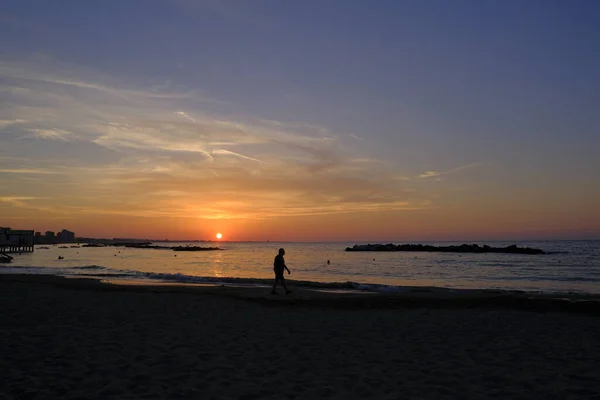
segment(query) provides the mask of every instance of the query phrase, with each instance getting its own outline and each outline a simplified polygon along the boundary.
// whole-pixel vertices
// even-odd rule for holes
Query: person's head
[[[278,250],[279,255],[283,256],[285,254],[285,250],[282,248],[280,248],[279,251]]]

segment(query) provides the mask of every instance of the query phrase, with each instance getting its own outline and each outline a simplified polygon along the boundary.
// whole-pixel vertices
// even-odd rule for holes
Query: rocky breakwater
[[[12,262],[13,258],[13,257],[8,255],[8,254],[1,252],[0,253],[0,263],[8,263]]]
[[[146,249],[151,249],[181,251],[210,251],[223,250],[218,247],[211,247],[189,246],[167,246],[153,245],[145,243],[123,243],[121,244],[115,244],[115,246],[119,245],[120,246],[129,248]]]
[[[176,246],[171,248],[173,249],[171,250],[178,251],[213,251],[222,250],[221,248],[217,247],[208,247],[188,246]]]
[[[468,244],[444,246],[437,246],[418,244],[403,244],[399,245],[389,244],[367,244],[365,245],[355,245],[352,247],[347,247],[345,251],[394,251],[417,252],[442,252],[465,253],[496,253],[519,254],[528,254],[533,255],[542,254],[546,254],[543,250],[534,248],[524,247],[519,247],[516,245],[512,245],[505,247],[493,247],[486,245],[481,246],[477,244]]]

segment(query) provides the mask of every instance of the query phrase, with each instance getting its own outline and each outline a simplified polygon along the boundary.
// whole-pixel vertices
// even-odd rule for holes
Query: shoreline
[[[393,309],[416,308],[451,309],[500,309],[520,311],[572,313],[577,314],[600,315],[600,295],[572,293],[568,294],[536,294],[527,292],[486,289],[450,289],[438,287],[405,287],[406,290],[398,292],[379,292],[355,290],[342,288],[310,287],[296,286],[294,281],[289,280],[288,285],[294,292],[287,296],[282,293],[275,296],[270,294],[270,285],[254,286],[232,283],[192,283],[104,280],[77,276],[67,277],[52,275],[15,274],[0,274],[0,284],[9,283],[28,285],[47,285],[56,287],[89,291],[112,292],[179,293],[201,296],[224,297],[267,305],[294,307],[352,309]]]
[[[306,289],[333,291],[349,291],[360,292],[393,293],[429,291],[446,292],[446,291],[463,293],[474,292],[509,294],[515,294],[527,296],[566,298],[577,300],[600,299],[600,286],[578,288],[574,287],[556,287],[550,286],[544,287],[528,285],[502,286],[479,285],[474,283],[466,284],[463,280],[444,279],[429,279],[429,281],[416,283],[409,279],[398,278],[388,282],[384,281],[362,282],[351,280],[300,280],[287,278],[286,281]],[[66,271],[71,268],[77,272],[44,271],[47,267],[12,265],[0,270],[0,275],[39,275],[88,278],[110,282],[116,284],[125,284],[129,281],[140,282],[145,285],[153,284],[158,285],[174,285],[191,286],[195,285],[256,286],[271,286],[274,278],[263,276],[259,277],[251,276],[247,277],[187,275],[175,272],[160,272],[126,271],[116,270],[106,273],[110,268],[92,264],[83,266],[65,267]],[[18,270],[40,270],[36,272],[22,272]],[[97,274],[94,270],[104,271]]]

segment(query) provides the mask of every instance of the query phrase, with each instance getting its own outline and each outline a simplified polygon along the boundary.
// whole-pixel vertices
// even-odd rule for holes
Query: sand
[[[290,297],[268,295],[269,289],[202,287],[188,289],[144,286],[114,287],[83,280],[66,280],[62,278],[0,275],[0,398],[15,399],[325,399],[600,399],[600,320],[596,306],[567,309],[552,302],[497,301],[497,296],[458,301],[429,295],[357,295],[296,290]]]

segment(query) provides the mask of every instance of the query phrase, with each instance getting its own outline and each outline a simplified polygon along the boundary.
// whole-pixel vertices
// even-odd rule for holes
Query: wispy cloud
[[[36,69],[31,67],[30,63],[21,63],[17,64],[13,63],[0,62],[0,76],[4,76],[13,80],[18,79],[22,81],[29,81],[38,82],[62,86],[69,86],[81,89],[93,90],[125,99],[132,100],[144,98],[151,99],[182,99],[189,98],[195,94],[191,92],[186,93],[151,90],[141,90],[121,88],[91,81],[60,77],[60,72],[54,74]],[[205,100],[203,97],[198,99]]]
[[[4,169],[0,168],[0,173],[17,174],[40,174],[42,175],[55,174],[58,172],[54,171],[51,171],[39,169],[28,169],[24,168],[18,169]]]
[[[189,116],[189,115],[182,111],[177,111],[176,114],[188,119],[189,120],[193,121],[191,122],[195,122],[197,121],[193,118]]]
[[[39,199],[35,197],[25,196],[0,196],[0,203],[7,203],[14,206],[19,207],[26,207],[26,201],[29,201]]]
[[[473,163],[457,167],[449,170],[440,172],[441,171],[427,171],[419,175],[419,178],[425,179],[430,178],[439,177],[443,175],[448,175],[460,172],[466,170],[481,166],[483,164],[479,163]]]
[[[28,121],[21,119],[7,120],[9,119],[0,119],[0,128],[3,128],[11,125],[24,123]]]
[[[458,172],[465,170],[474,168],[482,166],[482,163],[476,162],[478,163],[473,163],[462,166],[457,167],[446,172],[446,174],[450,174]]]
[[[69,215],[91,213],[140,216],[223,218],[266,218],[276,216],[313,215],[392,210],[410,210],[431,207],[427,192],[405,190],[406,178],[387,163],[360,154],[360,149],[347,148],[342,135],[335,135],[325,127],[309,124],[248,117],[226,117],[209,109],[204,99],[193,92],[169,91],[170,82],[154,86],[130,88],[117,84],[113,77],[104,81],[94,74],[62,76],[51,66],[43,71],[28,64],[11,65],[0,62],[0,75],[7,90],[0,93],[7,107],[0,110],[0,118],[12,133],[47,158],[30,161],[0,158],[0,173],[16,176],[11,184],[31,192],[33,197],[5,197],[3,203],[22,207],[42,196],[52,196],[50,213]],[[63,144],[39,151],[44,143],[51,144],[60,140]],[[23,179],[36,179],[35,186],[25,186]]]
[[[437,171],[427,171],[422,174],[419,175],[420,178],[428,178],[440,176],[443,173],[441,173]]]
[[[221,149],[216,149],[211,152],[212,155],[225,155],[237,157],[246,160],[254,161],[260,163],[262,163],[262,161],[242,154],[227,150]]]
[[[43,139],[58,140],[66,141],[73,136],[72,132],[66,130],[58,129],[28,129],[28,131],[33,133],[33,136],[39,138]]]

